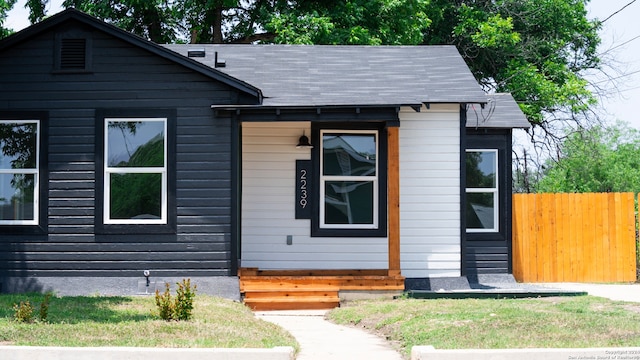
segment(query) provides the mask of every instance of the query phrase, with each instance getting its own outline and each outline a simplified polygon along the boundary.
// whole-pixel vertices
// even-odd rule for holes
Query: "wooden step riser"
[[[288,288],[293,289],[312,289],[332,287],[342,290],[404,290],[404,280],[365,280],[343,279],[326,279],[322,280],[312,279],[304,279],[241,279],[240,284],[241,291],[247,289],[284,289]]]
[[[276,300],[266,302],[255,302],[245,301],[245,305],[255,311],[262,311],[285,310],[318,310],[331,309],[339,307],[339,301],[335,302],[280,302]]]
[[[287,298],[304,300],[304,298],[314,297],[321,298],[332,298],[337,299],[340,294],[336,291],[323,292],[321,291],[256,291],[248,291],[243,294],[245,299],[273,298]]]

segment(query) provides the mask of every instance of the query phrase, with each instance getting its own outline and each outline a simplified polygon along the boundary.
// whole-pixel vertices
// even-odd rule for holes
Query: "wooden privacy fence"
[[[589,193],[585,194],[513,194],[513,274],[518,281],[527,282],[627,282],[636,280],[636,225],[634,199],[634,193]]]

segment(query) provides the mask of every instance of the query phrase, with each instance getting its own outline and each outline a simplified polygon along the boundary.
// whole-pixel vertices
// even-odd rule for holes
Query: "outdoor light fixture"
[[[146,279],[146,287],[148,288],[150,284],[149,275],[150,277],[150,272],[149,270],[145,270],[144,269],[143,274]]]
[[[312,146],[311,144],[308,137],[305,134],[304,130],[303,129],[303,134],[299,139],[298,143],[295,148],[302,149],[300,148],[309,149],[313,148],[313,144]]]

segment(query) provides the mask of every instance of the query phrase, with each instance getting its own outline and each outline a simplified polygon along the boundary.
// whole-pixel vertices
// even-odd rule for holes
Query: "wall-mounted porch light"
[[[296,146],[296,148],[301,149],[309,149],[313,148],[313,146],[310,142],[308,137],[305,134],[304,130],[303,129],[303,134],[299,139],[298,143]]]

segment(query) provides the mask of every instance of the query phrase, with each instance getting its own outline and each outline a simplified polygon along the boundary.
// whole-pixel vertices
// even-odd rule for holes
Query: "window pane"
[[[374,187],[372,181],[360,182],[338,181],[327,181],[325,184],[325,224],[373,224],[373,216],[374,212],[373,205],[373,193]]]
[[[376,176],[376,139],[374,134],[323,134],[323,175],[334,176]]]
[[[492,151],[472,151],[466,153],[466,188],[496,188],[496,160],[497,153]]]
[[[110,173],[110,219],[160,219],[162,207],[162,174],[156,173],[136,173],[118,174]]]
[[[467,207],[466,216],[466,225],[468,229],[495,229],[494,193],[466,193],[466,200]]]
[[[10,123],[2,122],[0,126],[0,169],[36,169],[37,135],[37,123]]]
[[[113,167],[164,167],[164,143],[165,139],[164,128],[164,121],[108,121],[108,166]]]
[[[35,194],[34,190],[35,182],[35,174],[0,174],[0,220],[34,220],[34,200]]]

